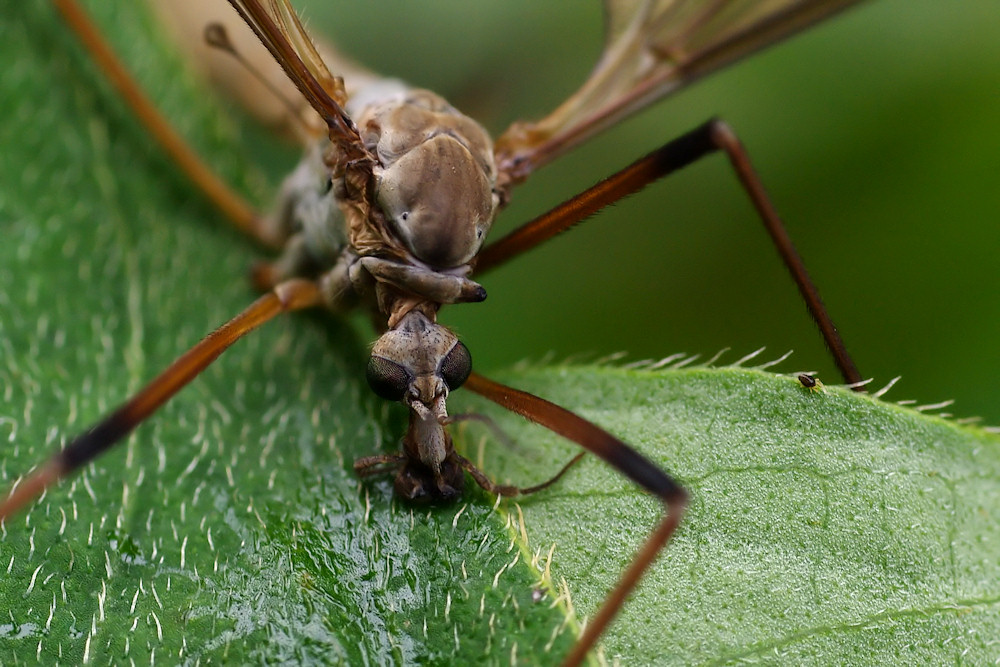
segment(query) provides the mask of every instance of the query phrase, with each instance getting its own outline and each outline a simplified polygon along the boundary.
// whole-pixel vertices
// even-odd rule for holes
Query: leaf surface
[[[548,587],[557,598],[564,579],[576,610],[591,613],[656,519],[657,505],[605,467],[588,460],[548,492],[494,509],[492,499],[475,491],[458,507],[413,510],[392,500],[389,479],[361,485],[349,468],[354,457],[393,450],[404,425],[402,413],[373,399],[362,381],[367,332],[346,322],[294,316],[275,322],[237,346],[118,450],[50,492],[31,511],[4,526],[0,546],[0,662],[183,661],[551,664],[568,649],[575,627],[562,605],[534,601],[550,545],[556,544]],[[880,659],[934,662],[995,659],[1000,459],[993,437],[842,392],[810,393],[791,380],[742,371],[647,372],[598,367],[507,371],[501,378],[579,411],[637,447],[688,485],[695,499],[680,533],[606,640],[605,654],[626,664],[727,662],[745,659],[864,662]],[[242,276],[255,255],[211,211],[143,135],[44,3],[18,3],[0,27],[0,146],[0,448],[0,481],[8,484],[134,391],[182,351],[254,298]],[[264,179],[246,158],[245,139],[179,66],[142,12],[129,3],[93,7],[153,96],[216,168],[261,202]],[[529,485],[556,471],[573,449],[545,432],[456,393],[454,409],[486,410],[521,444],[513,451],[486,443],[481,464],[493,476]],[[468,455],[477,460],[483,431],[468,427],[462,437]]]

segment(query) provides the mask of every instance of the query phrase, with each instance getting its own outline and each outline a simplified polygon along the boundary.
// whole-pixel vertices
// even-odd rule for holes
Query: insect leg
[[[665,517],[649,536],[604,602],[563,664],[578,666],[619,610],[627,597],[677,528],[687,503],[687,493],[678,483],[631,447],[598,426],[561,407],[534,395],[502,385],[473,372],[466,381],[464,386],[492,401],[580,445],[659,498],[665,505]]]
[[[497,484],[488,478],[485,473],[475,466],[472,462],[456,453],[456,455],[464,470],[469,473],[480,487],[490,493],[506,497],[532,494],[543,490],[554,484],[560,479],[577,463],[583,458],[585,452],[580,452],[561,468],[555,475],[543,482],[529,487],[521,487]]]
[[[397,469],[407,462],[407,456],[400,454],[392,454],[388,455],[376,455],[359,458],[354,463],[354,469],[357,475],[361,477],[373,476],[388,471],[392,471]]]
[[[241,196],[235,192],[202,160],[151,102],[104,39],[95,25],[75,0],[52,0],[66,23],[77,35],[95,62],[122,96],[141,123],[185,174],[228,219],[237,228],[265,248],[280,249],[284,242]]]
[[[6,499],[0,502],[0,521],[4,520],[43,492],[46,488],[83,466],[120,441],[198,375],[236,341],[281,313],[318,306],[322,301],[320,289],[314,282],[303,280],[293,280],[282,284],[258,299],[241,313],[211,333],[176,360],[164,371],[125,403],[85,433],[79,436],[32,474],[15,485]]]
[[[642,158],[620,171],[486,247],[479,255],[476,271],[480,273],[498,266],[577,224],[606,206],[640,190],[648,184],[683,168],[708,155],[720,150],[725,152],[743,187],[749,196],[784,263],[791,274],[843,377],[848,384],[860,382],[862,378],[820,296],[751,163],[745,149],[729,126],[717,119],[712,119]]]

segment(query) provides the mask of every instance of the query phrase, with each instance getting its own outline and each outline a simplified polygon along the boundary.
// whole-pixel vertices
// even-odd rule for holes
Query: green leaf
[[[807,390],[795,380],[752,371],[706,370],[659,372],[569,367],[516,372],[502,377],[518,386],[558,400],[624,438],[683,481],[694,496],[684,524],[634,600],[625,607],[615,633],[605,640],[607,654],[628,663],[722,664],[757,661],[799,664],[980,664],[995,660],[1000,618],[1000,443],[996,436],[840,389]],[[577,611],[592,612],[657,516],[657,505],[599,462],[590,459],[553,490],[521,503],[530,540],[544,552],[555,542],[554,574],[567,577]],[[483,461],[487,469],[515,479],[536,478],[574,452],[548,435],[517,429],[505,420],[502,425],[532,450],[519,456],[494,451]]]
[[[598,462],[587,459],[550,491],[493,509],[493,499],[473,491],[460,506],[414,510],[392,500],[390,479],[362,485],[350,470],[354,457],[395,449],[405,415],[372,398],[361,379],[368,333],[359,326],[324,318],[294,317],[277,321],[238,345],[117,450],[73,478],[3,528],[0,549],[0,662],[278,662],[551,664],[567,651],[576,629],[565,610],[535,596],[552,544],[551,578],[540,583],[558,598],[564,581],[576,611],[591,614],[656,520],[658,504]],[[682,529],[605,640],[605,656],[630,664],[778,660],[800,662],[983,662],[996,658],[1000,458],[995,437],[839,390],[812,393],[789,379],[738,370],[665,372],[568,366],[509,371],[499,378],[575,409],[628,441],[687,484],[694,498]],[[0,25],[0,234],[0,482],[6,485],[127,396],[182,351],[254,298],[242,277],[253,256],[148,141],[44,3],[14,3]],[[264,179],[245,158],[245,139],[184,73],[135,3],[94,3],[129,65],[214,166],[262,202]],[[529,485],[553,474],[574,450],[557,437],[458,393],[452,409],[485,411],[521,443],[511,451],[474,426],[463,430],[465,451],[495,477]]]
[[[465,506],[414,510],[392,501],[390,479],[363,486],[350,469],[355,457],[396,448],[402,416],[379,402],[364,385],[365,342],[349,323],[305,317],[281,319],[235,347],[121,447],[52,491],[27,513],[4,525],[0,554],[5,569],[0,578],[0,661],[101,662],[167,660],[452,663],[565,653],[572,640],[559,610],[532,601],[537,577],[521,556],[491,498],[471,493]],[[21,3],[0,28],[3,43],[2,144],[0,286],[0,481],[5,487],[134,391],[200,337],[244,307],[255,297],[243,276],[253,256],[146,139],[45,3]],[[104,25],[117,25],[115,47],[197,146],[226,174],[243,185],[256,176],[239,159],[238,137],[197,87],[157,43],[140,6],[93,6]]]

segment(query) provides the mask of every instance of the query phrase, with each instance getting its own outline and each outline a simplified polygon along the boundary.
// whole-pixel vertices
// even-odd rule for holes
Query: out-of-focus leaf
[[[474,492],[458,507],[414,511],[393,501],[388,479],[361,486],[349,469],[354,457],[395,448],[402,416],[371,398],[361,379],[366,342],[350,325],[297,317],[279,320],[237,346],[118,450],[51,492],[29,512],[4,526],[0,549],[0,661],[205,661],[553,663],[573,640],[562,608],[534,602],[538,576],[529,563],[555,543],[552,582],[565,580],[577,610],[591,613],[656,518],[657,504],[593,461],[580,465],[558,487],[521,502],[528,542],[522,543],[518,507]],[[553,368],[501,377],[578,410],[635,445],[690,486],[695,498],[682,531],[606,640],[606,654],[629,664],[711,662],[772,656],[832,661],[993,659],[989,643],[996,634],[998,465],[995,439],[844,392],[810,393],[790,380],[740,372],[655,373],[604,368]],[[0,146],[0,480],[6,485],[147,380],[189,345],[253,298],[242,277],[253,256],[243,241],[225,229],[119,105],[45,3],[18,3],[0,25]],[[137,7],[95,5],[133,70],[218,169],[257,197],[259,177],[245,161],[237,131],[180,71]],[[489,449],[482,464],[491,474],[525,484],[555,471],[572,450],[545,432],[492,412],[522,445],[512,453]],[[474,459],[481,431],[469,427],[463,440]],[[456,393],[455,408],[487,409]]]

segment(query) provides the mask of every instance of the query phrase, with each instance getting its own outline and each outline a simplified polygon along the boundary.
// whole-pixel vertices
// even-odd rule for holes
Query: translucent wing
[[[496,142],[497,161],[506,187],[520,182],[535,169],[597,133],[698,78],[851,5],[860,0],[605,0],[605,44],[601,58],[583,86],[547,117],[536,123],[518,123],[510,127]]]
[[[331,74],[292,8],[287,0],[229,0],[229,2],[259,38],[300,92],[328,126],[331,140],[342,150],[345,160],[370,159],[351,120],[343,110],[347,97],[342,79]]]

